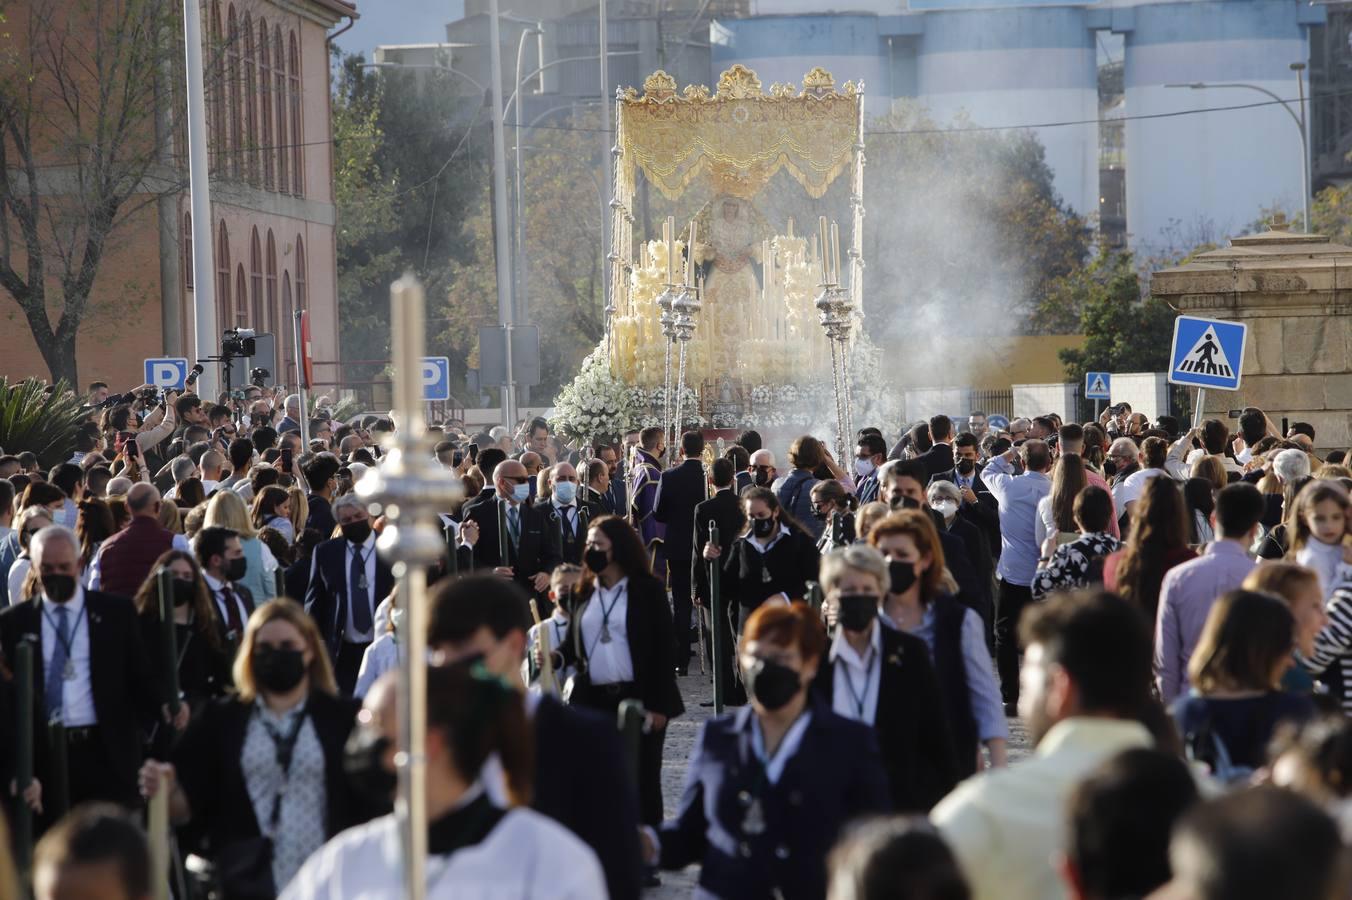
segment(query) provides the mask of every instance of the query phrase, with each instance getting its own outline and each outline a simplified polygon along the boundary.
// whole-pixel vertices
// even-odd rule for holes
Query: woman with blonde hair
[[[298,604],[281,598],[258,605],[250,617],[232,670],[238,694],[211,702],[191,722],[174,750],[172,764],[149,760],[141,769],[141,791],[148,799],[167,787],[174,821],[198,823],[208,836],[224,896],[273,896],[292,879],[305,860],[329,838],[360,820],[361,805],[343,771],[344,747],[356,719],[357,701],[337,696],[333,673],[316,625]]]
[[[228,490],[217,492],[207,503],[203,527],[224,527],[236,531],[239,535],[247,563],[246,574],[236,582],[247,588],[256,600],[277,596],[276,574],[279,565],[275,557],[259,538],[243,499],[235,491]]]
[[[290,513],[289,517],[292,527],[292,535],[289,541],[294,544],[305,529],[305,524],[308,518],[309,508],[308,500],[305,491],[298,485],[293,485],[287,490],[290,501]]]
[[[183,535],[183,514],[176,502],[161,502],[160,511],[157,518],[160,526],[176,535]]]

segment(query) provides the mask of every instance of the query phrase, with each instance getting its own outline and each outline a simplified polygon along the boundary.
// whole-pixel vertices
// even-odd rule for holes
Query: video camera
[[[272,376],[268,369],[261,367],[256,367],[250,370],[250,380],[253,385],[261,389],[265,387],[267,380]]]
[[[231,329],[223,332],[222,343],[222,357],[252,357],[256,351],[255,337],[257,333],[252,329]]]

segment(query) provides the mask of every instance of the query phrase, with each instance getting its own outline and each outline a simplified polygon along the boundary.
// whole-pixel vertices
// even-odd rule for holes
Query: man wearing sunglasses
[[[476,503],[466,511],[467,520],[478,523],[480,536],[472,549],[475,569],[491,569],[497,574],[514,580],[529,592],[542,596],[549,588],[549,574],[563,559],[559,530],[551,521],[546,504],[535,508],[529,504],[529,474],[520,461],[507,459],[493,469],[493,499]]]

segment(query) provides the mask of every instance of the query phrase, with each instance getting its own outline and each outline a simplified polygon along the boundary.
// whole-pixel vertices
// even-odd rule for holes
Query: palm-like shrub
[[[81,399],[72,393],[65,382],[60,382],[48,393],[44,382],[31,378],[11,383],[8,378],[0,377],[0,447],[7,453],[16,454],[23,451],[30,451],[36,454],[44,470],[68,460],[74,452],[76,435],[79,427],[87,418],[87,414],[81,412]]]

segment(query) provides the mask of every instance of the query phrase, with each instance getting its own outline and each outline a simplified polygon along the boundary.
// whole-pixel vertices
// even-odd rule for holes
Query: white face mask
[[[931,504],[932,508],[943,516],[946,520],[951,518],[957,513],[958,507],[958,503],[950,499],[939,500]]]
[[[405,614],[405,610],[401,608],[393,608],[390,612],[390,621],[396,633],[399,633],[402,629],[402,624]]]
[[[856,474],[861,478],[865,478],[876,472],[876,464],[870,459],[856,459],[855,466]]]

